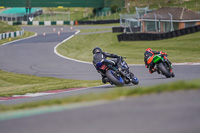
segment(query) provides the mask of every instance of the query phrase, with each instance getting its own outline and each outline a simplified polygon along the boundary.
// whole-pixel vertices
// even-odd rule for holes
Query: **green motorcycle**
[[[166,76],[166,78],[176,77],[175,76],[175,75],[172,71],[172,63],[168,60],[167,55],[157,54],[159,55],[155,55],[153,59],[153,61],[155,64],[155,69],[158,73],[158,74],[162,73],[161,74]]]

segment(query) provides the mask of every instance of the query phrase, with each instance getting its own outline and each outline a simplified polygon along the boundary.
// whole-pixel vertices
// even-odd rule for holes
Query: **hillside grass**
[[[126,61],[130,64],[143,64],[144,53],[145,49],[150,47],[151,48],[156,51],[162,51],[166,52],[169,56],[168,57],[171,62],[181,63],[184,62],[200,62],[200,58],[199,53],[200,49],[200,45],[199,41],[200,41],[199,35],[200,37],[200,32],[190,34],[170,39],[161,40],[157,41],[140,41],[118,42],[117,37],[117,33],[101,33],[91,34],[77,35],[72,38],[66,42],[65,42],[57,48],[57,51],[61,54],[68,57],[89,62],[92,62],[93,57],[92,52],[93,48],[96,47],[101,47],[103,51],[116,54],[118,55],[127,57]]]
[[[3,33],[10,32],[19,31],[22,29],[18,26],[12,26],[7,24],[6,22],[0,21],[0,27],[1,25],[0,30],[0,34]]]
[[[112,33],[112,29],[108,28],[103,28],[101,29],[84,29],[80,30],[80,33],[85,33],[94,32],[107,31],[111,31]]]

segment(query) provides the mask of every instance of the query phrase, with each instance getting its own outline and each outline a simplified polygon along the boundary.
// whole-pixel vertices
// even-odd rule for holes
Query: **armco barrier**
[[[197,32],[195,30],[195,27],[190,27],[190,29],[191,33]]]
[[[20,30],[22,31],[11,32],[5,33],[1,33],[0,36],[0,40],[8,38],[14,38],[12,37],[22,36],[24,34],[24,30]]]
[[[24,21],[14,22],[10,21],[9,23],[8,21],[8,24],[13,25],[23,25],[21,24],[26,25],[35,25],[33,24],[38,25],[75,25],[75,22],[73,21],[36,21],[30,22]],[[105,20],[89,21],[76,21],[78,25],[85,25],[100,24],[109,24],[114,23],[118,23],[121,21],[118,19],[114,20]]]
[[[113,27],[112,30],[113,33],[117,33],[121,32],[122,33],[124,31],[125,27]]]
[[[195,27],[195,31],[197,31],[195,32],[200,31],[200,25],[196,26]]]
[[[112,30],[113,33],[122,32],[127,31],[125,32],[139,32],[141,28],[139,25],[138,27],[134,27],[130,29],[129,27],[113,27]],[[132,31],[130,31],[130,30],[131,30]]]
[[[184,28],[185,29],[180,29],[181,35],[185,35],[186,33],[186,29]]]
[[[150,40],[148,41],[153,40],[159,40],[172,38],[177,37],[182,35],[191,34],[189,33],[199,32],[200,30],[200,25],[195,26],[191,27],[190,27],[178,30],[172,31],[173,32],[159,33],[124,33],[117,35],[118,40],[119,42],[122,41],[141,41]]]
[[[175,30],[177,31],[174,31],[176,35],[176,37],[180,36],[181,34],[180,30]]]
[[[7,23],[10,25],[46,25],[44,26],[51,25],[74,25],[74,21],[36,21],[28,22],[26,21],[12,22],[11,21]]]

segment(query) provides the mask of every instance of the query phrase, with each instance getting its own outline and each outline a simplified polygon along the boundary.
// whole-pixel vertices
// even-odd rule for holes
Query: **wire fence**
[[[123,27],[125,27],[125,31],[123,32],[132,32],[130,33],[137,32],[165,32],[172,31],[178,29],[178,22],[173,21],[173,15],[169,14],[171,13],[165,14],[156,14],[152,13],[149,17],[150,18],[145,18],[145,15],[142,16],[138,14],[133,15],[123,14],[125,15],[120,15],[120,25]],[[195,24],[191,24],[192,27]]]
[[[29,14],[23,13],[19,14],[19,13],[0,14],[0,20],[5,21],[68,21],[85,20],[95,21],[98,20],[108,20],[119,19],[119,14],[117,13],[111,14],[111,12],[98,12],[98,14],[89,13],[83,12],[48,12],[44,12],[40,11],[40,12],[31,13]]]

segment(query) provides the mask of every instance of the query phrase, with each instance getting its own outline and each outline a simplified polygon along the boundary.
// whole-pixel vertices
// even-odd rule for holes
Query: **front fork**
[[[167,59],[165,59],[166,62],[169,67],[169,70],[171,74],[173,74],[173,70],[172,72],[173,67],[171,62]]]
[[[123,72],[121,68],[118,68],[117,71],[123,78],[126,83],[132,82],[132,80],[133,80],[131,76],[132,76],[128,69],[124,71]]]

